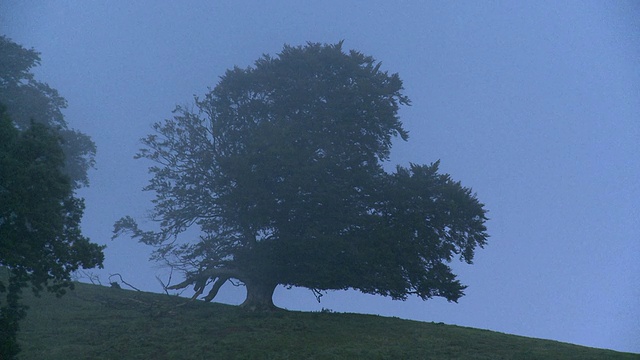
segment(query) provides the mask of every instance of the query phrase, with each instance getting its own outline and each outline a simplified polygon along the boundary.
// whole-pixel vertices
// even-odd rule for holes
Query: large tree
[[[252,67],[230,69],[204,98],[195,97],[195,108],[177,107],[173,118],[154,124],[155,133],[142,140],[145,146],[137,156],[150,159],[157,164],[149,169],[153,177],[145,190],[155,192],[153,219],[160,223],[157,231],[142,231],[131,216],[116,222],[114,236],[126,231],[144,243],[156,246],[154,256],[184,271],[185,280],[173,288],[194,287],[197,297],[208,289],[207,301],[213,299],[222,285],[230,279],[238,279],[247,286],[247,297],[243,305],[250,308],[271,308],[274,289],[279,285],[307,287],[315,291],[350,288],[403,300],[412,293],[425,300],[437,295],[456,302],[465,289],[447,264],[456,256],[471,264],[476,247],[486,245],[485,211],[471,191],[438,170],[438,163],[397,168],[395,172],[386,172],[382,165],[389,157],[393,137],[409,138],[398,116],[399,106],[409,104],[398,75],[383,71],[373,58],[356,51],[344,52],[341,43],[330,45],[310,43],[299,47],[286,46],[275,58],[264,54]]]
[[[73,287],[69,275],[80,267],[91,268],[102,265],[103,258],[102,247],[92,243],[80,233],[80,223],[84,207],[83,199],[75,198],[73,181],[64,172],[64,156],[58,133],[45,125],[33,122],[30,127],[20,131],[0,104],[0,358],[13,358],[19,349],[15,340],[19,321],[25,314],[26,309],[20,302],[22,288],[31,287],[36,294],[45,289],[58,295],[64,294],[66,288]]]
[[[4,36],[0,36],[0,102],[5,106],[8,114],[18,129],[23,130],[29,128],[32,121],[46,125],[55,132],[60,140],[59,144],[63,149],[65,156],[65,172],[71,179],[75,188],[88,185],[87,170],[93,166],[96,149],[95,145],[89,136],[77,130],[69,128],[61,110],[67,107],[67,102],[58,92],[47,84],[37,80],[32,72],[33,68],[39,65],[41,61],[39,53],[32,49],[27,49]]]

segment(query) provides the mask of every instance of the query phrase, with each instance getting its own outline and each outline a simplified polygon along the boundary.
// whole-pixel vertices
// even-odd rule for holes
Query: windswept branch
[[[184,281],[175,285],[167,287],[168,290],[174,290],[183,289],[191,285],[194,285],[195,294],[191,298],[195,299],[202,295],[206,287],[213,281],[213,286],[212,288],[204,299],[206,301],[212,301],[218,293],[219,290],[231,277],[242,281],[245,276],[242,272],[236,269],[224,268],[218,268],[216,269],[208,269],[196,274],[188,275]]]

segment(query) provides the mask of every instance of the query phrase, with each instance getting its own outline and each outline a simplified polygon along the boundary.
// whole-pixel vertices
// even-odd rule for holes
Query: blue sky
[[[290,309],[359,312],[446,323],[640,353],[640,154],[640,5],[632,1],[506,1],[502,2],[352,1],[244,1],[52,2],[3,0],[0,4],[0,32],[26,47],[42,52],[42,66],[36,69],[37,77],[60,91],[70,104],[64,115],[71,126],[91,135],[98,145],[97,169],[90,173],[91,187],[82,191],[87,205],[82,230],[95,242],[108,245],[105,271],[94,271],[106,284],[109,274],[120,273],[126,281],[145,290],[161,292],[156,276],[167,279],[167,270],[147,261],[150,249],[124,238],[109,241],[114,221],[126,214],[142,219],[150,208],[151,195],[140,192],[148,179],[145,160],[133,160],[140,138],[151,132],[151,123],[170,117],[174,105],[191,103],[193,94],[204,94],[230,66],[248,66],[263,53],[277,54],[284,44],[299,45],[308,41],[333,43],[344,39],[346,48],[359,50],[381,61],[383,69],[400,74],[413,105],[402,109],[400,115],[411,136],[408,142],[395,141],[391,164],[428,163],[441,159],[441,169],[474,190],[489,211],[489,245],[477,253],[474,265],[453,264],[468,291],[457,305],[436,299],[425,302],[415,298],[400,302],[350,291],[326,293],[319,305],[310,290],[278,288],[275,297],[276,305]],[[243,289],[226,286],[220,300],[231,303],[242,302]]]

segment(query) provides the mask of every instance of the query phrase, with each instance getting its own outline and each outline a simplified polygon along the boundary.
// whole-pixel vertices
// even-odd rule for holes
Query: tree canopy
[[[6,108],[7,113],[18,129],[24,130],[29,127],[32,121],[46,125],[55,131],[57,135],[61,140],[60,145],[63,149],[65,156],[65,172],[71,179],[75,188],[88,185],[87,170],[93,166],[96,149],[95,145],[89,136],[75,129],[70,129],[62,113],[63,109],[67,107],[67,102],[58,92],[47,84],[36,80],[31,69],[39,65],[41,61],[39,53],[32,49],[26,49],[20,45],[15,43],[5,36],[0,35],[0,101]]]
[[[160,231],[142,231],[132,217],[124,217],[115,224],[115,236],[125,231],[145,243],[156,247],[153,257],[185,272],[185,280],[173,288],[182,288],[193,285],[198,297],[207,289],[206,301],[213,299],[226,280],[237,279],[247,285],[247,298],[242,305],[254,308],[273,307],[271,297],[277,285],[306,287],[315,291],[350,288],[403,300],[412,293],[425,300],[438,295],[455,302],[465,289],[447,264],[456,257],[471,264],[475,248],[486,245],[485,210],[470,189],[438,172],[438,163],[400,167],[391,173],[384,170],[394,138],[409,139],[398,115],[399,106],[410,104],[398,75],[382,71],[380,62],[357,51],[343,52],[342,45],[309,43],[304,46],[287,46],[276,56],[263,55],[252,67],[229,69],[204,97],[195,97],[195,108],[176,107],[173,118],[154,124],[155,133],[142,140],[145,146],[137,156],[156,162],[149,170],[153,176],[145,190],[156,193],[152,218],[159,223]]]

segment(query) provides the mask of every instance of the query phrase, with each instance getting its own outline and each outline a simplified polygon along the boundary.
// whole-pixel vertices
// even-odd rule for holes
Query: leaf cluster
[[[89,268],[101,265],[103,258],[102,247],[91,243],[80,233],[80,223],[84,207],[83,199],[74,197],[72,182],[62,170],[64,165],[64,154],[59,144],[57,134],[42,124],[34,123],[27,130],[21,131],[16,128],[3,110],[0,119],[0,255],[0,265],[9,268],[13,275],[32,285],[37,292],[52,279],[55,285],[47,285],[48,290],[61,293],[63,287],[69,285],[69,274],[80,267]]]

